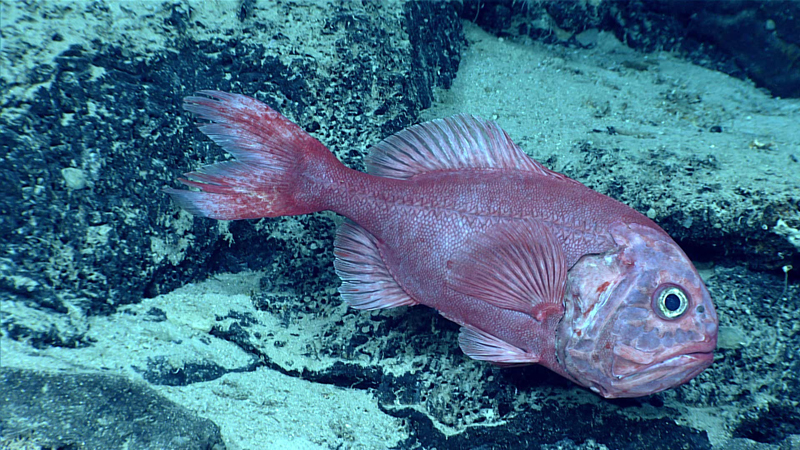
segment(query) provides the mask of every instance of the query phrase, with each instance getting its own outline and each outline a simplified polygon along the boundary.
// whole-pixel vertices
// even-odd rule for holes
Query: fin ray
[[[458,115],[447,118],[435,120],[410,127],[385,139],[371,148],[365,162],[369,173],[378,176],[400,179],[407,179],[417,175],[439,170],[490,169],[522,170],[534,172],[540,175],[554,177],[565,180],[572,180],[562,175],[547,169],[524,153],[499,126],[496,122],[488,121],[469,115]]]
[[[447,279],[451,288],[463,294],[478,298],[495,306],[528,314],[540,322],[551,314],[563,312],[563,299],[567,276],[566,258],[559,242],[550,230],[539,221],[527,220],[522,221],[502,223],[475,239],[451,270]]]
[[[531,364],[539,362],[541,359],[534,354],[527,352],[492,335],[472,326],[466,325],[461,328],[458,338],[459,345],[464,353],[472,359],[491,362],[498,365],[505,366],[524,364]]]
[[[203,96],[192,96],[184,98],[184,109],[209,122],[197,125],[201,131],[235,157],[236,161],[220,162],[188,173],[178,181],[201,191],[193,191],[170,188],[164,189],[180,206],[195,215],[225,220],[249,219],[304,214],[323,209],[318,198],[308,195],[299,198],[297,190],[301,179],[323,180],[323,173],[341,164],[322,144],[299,127],[265,104],[247,96],[216,91],[199,91]],[[306,163],[313,160],[315,164]]]
[[[344,301],[354,308],[367,310],[389,308],[400,306],[411,306],[419,304],[407,294],[392,276],[380,254],[377,239],[363,228],[348,219],[338,230],[335,241],[335,256],[334,267],[338,275],[343,280],[339,291]]]

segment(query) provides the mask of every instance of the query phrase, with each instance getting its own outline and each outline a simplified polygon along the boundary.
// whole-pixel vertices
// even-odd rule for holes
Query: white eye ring
[[[666,319],[675,319],[680,317],[689,309],[689,298],[685,291],[679,287],[674,285],[668,285],[658,289],[654,297],[654,308],[659,315]]]

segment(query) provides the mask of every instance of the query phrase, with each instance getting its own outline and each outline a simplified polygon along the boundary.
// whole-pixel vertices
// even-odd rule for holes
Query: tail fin
[[[196,215],[217,219],[230,220],[305,214],[321,210],[321,206],[309,195],[297,196],[305,180],[320,179],[321,173],[313,174],[308,170],[323,171],[341,163],[319,142],[293,123],[266,105],[250,97],[216,91],[200,91],[205,97],[185,97],[184,109],[210,122],[198,126],[200,130],[234,156],[238,160],[214,164],[186,174],[179,181],[188,186],[199,188],[201,192],[168,188],[164,189],[179,206]]]

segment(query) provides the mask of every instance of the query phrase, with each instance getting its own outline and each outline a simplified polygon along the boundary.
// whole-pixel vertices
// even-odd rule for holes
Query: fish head
[[[708,291],[692,263],[676,243],[661,229],[639,224],[614,223],[609,230],[617,246],[604,254],[585,254],[569,271],[565,299],[565,314],[557,329],[556,354],[562,368],[573,380],[607,398],[636,397],[652,394],[683,384],[711,365],[717,340],[718,323],[716,313]]]

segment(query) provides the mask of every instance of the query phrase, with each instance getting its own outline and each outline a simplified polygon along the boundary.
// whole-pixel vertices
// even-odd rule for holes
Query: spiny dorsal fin
[[[457,115],[448,118],[435,120],[410,127],[387,138],[371,148],[365,162],[369,173],[378,176],[400,179],[407,179],[419,174],[443,170],[484,169],[505,169],[524,170],[568,180],[569,178],[545,168],[525,154],[496,123],[468,115]]]

